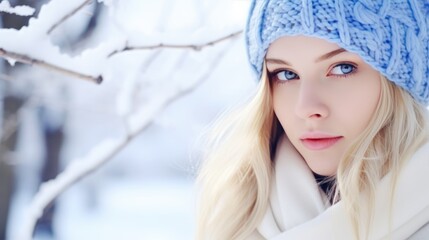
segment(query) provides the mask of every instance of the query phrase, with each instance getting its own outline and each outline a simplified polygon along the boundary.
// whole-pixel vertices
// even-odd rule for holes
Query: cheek
[[[302,128],[302,120],[296,116],[296,106],[298,97],[296,92],[291,91],[286,88],[279,87],[274,89],[273,94],[273,110],[283,129],[295,147],[298,143],[294,140],[299,138],[300,132]]]
[[[294,92],[291,91],[287,88],[283,88],[280,86],[274,86],[272,92],[273,104],[273,108],[276,115],[279,120],[282,124],[282,125],[286,123],[290,123],[293,118],[294,114],[294,108],[296,100],[295,99]]]
[[[342,121],[350,123],[351,130],[360,132],[366,128],[369,122],[374,114],[380,99],[381,91],[381,84],[379,79],[369,79],[361,84],[357,85],[353,87],[353,91],[349,91],[342,101],[338,100],[341,106],[338,108],[344,110],[342,115],[345,119]]]

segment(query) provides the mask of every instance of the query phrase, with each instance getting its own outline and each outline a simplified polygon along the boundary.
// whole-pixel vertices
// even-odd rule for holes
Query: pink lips
[[[319,132],[309,132],[302,135],[300,139],[304,146],[311,150],[322,150],[326,149],[330,147],[336,143],[341,139],[344,137],[340,136],[335,136]]]

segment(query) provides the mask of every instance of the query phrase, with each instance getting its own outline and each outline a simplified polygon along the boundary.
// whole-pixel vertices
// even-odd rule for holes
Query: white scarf
[[[319,188],[310,169],[286,137],[282,137],[278,146],[275,161],[275,171],[270,198],[270,205],[261,224],[251,239],[261,237],[271,240],[310,239],[351,239],[355,235],[352,224],[344,206],[341,201],[331,207],[325,195]],[[429,144],[425,144],[403,168],[398,180],[392,207],[392,215],[390,215],[390,186],[391,176],[387,175],[380,181],[376,188],[374,213],[368,239],[372,240],[385,239],[406,239],[429,221]],[[365,208],[367,203],[362,198],[360,206]],[[366,231],[366,226],[359,226],[361,230]],[[389,220],[391,220],[391,233],[389,229]]]

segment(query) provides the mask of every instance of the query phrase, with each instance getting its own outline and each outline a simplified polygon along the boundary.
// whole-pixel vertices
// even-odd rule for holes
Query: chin
[[[332,176],[336,175],[336,169],[334,168],[327,168],[327,166],[313,166],[309,164],[310,169],[315,173],[322,176]]]

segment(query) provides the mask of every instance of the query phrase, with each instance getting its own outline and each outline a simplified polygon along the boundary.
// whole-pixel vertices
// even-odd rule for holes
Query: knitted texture
[[[271,43],[282,36],[304,35],[318,37],[337,44],[348,51],[356,53],[369,64],[394,83],[408,91],[413,97],[421,103],[429,105],[429,0],[291,0],[252,0],[246,31],[247,50],[250,62],[257,75],[261,76],[262,65],[268,48]]]

